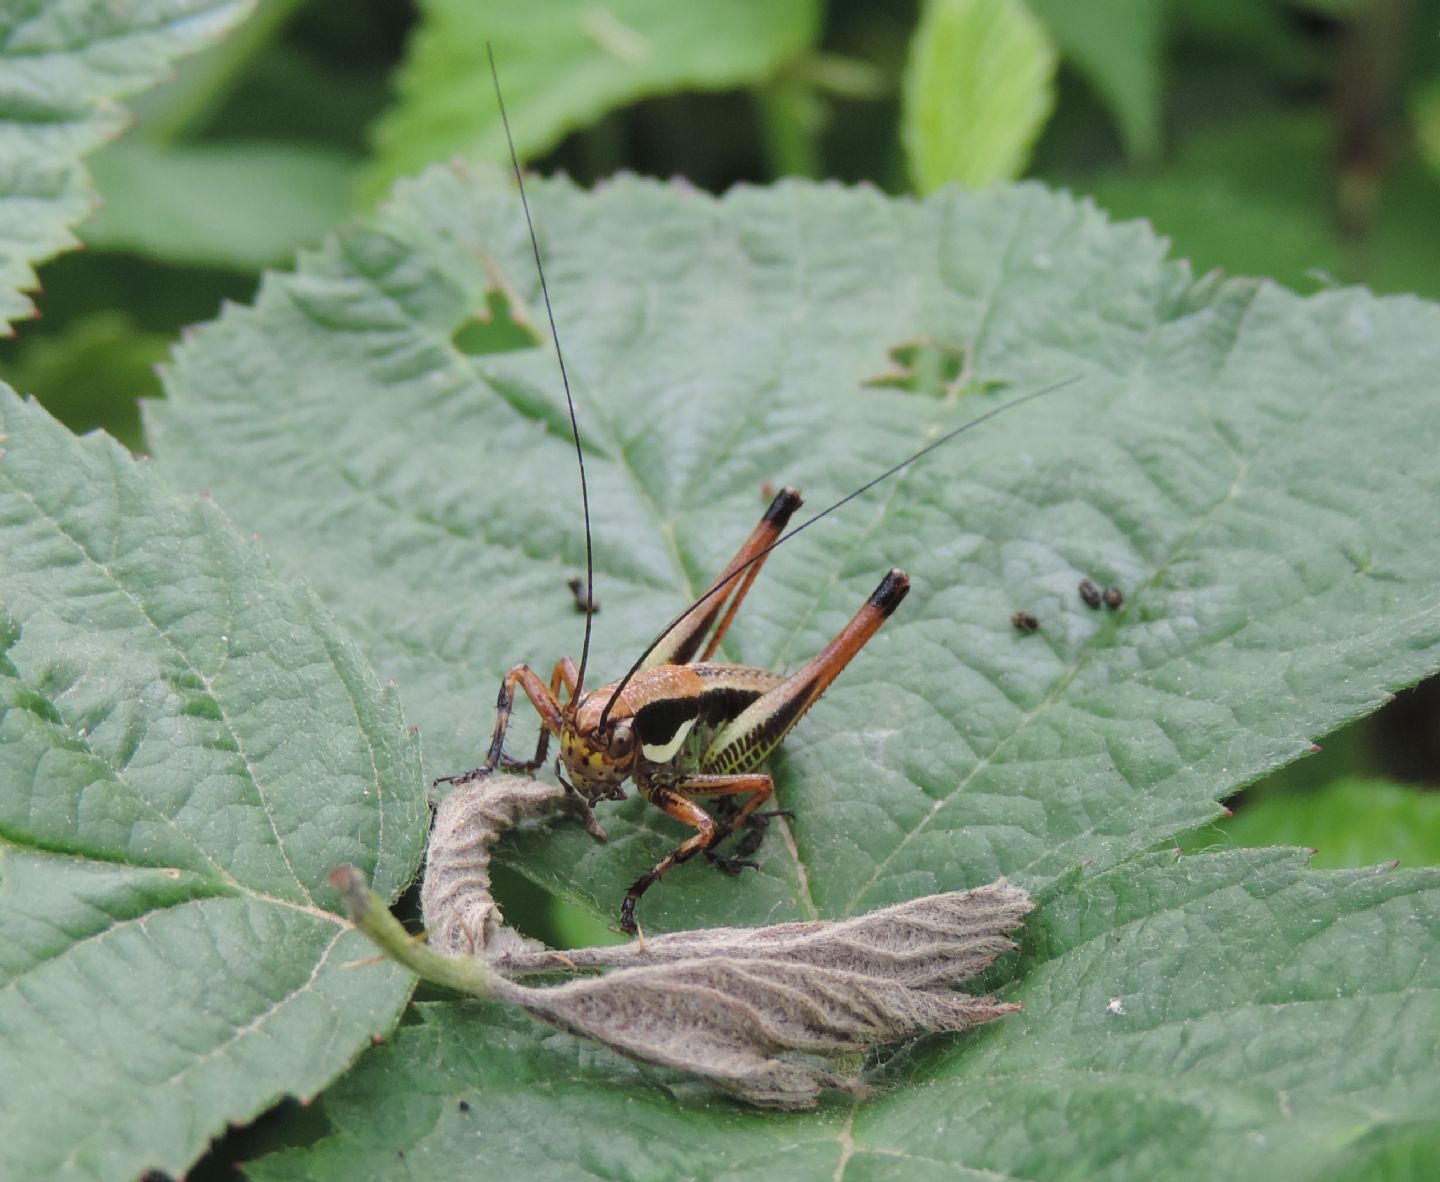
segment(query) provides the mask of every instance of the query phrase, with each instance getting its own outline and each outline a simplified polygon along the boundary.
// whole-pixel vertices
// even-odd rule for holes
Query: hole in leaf
[[[946,344],[925,336],[915,340],[898,344],[888,350],[889,366],[885,371],[862,382],[865,386],[894,389],[939,398],[948,398],[957,395],[969,380],[969,353],[964,347]]]
[[[522,935],[539,940],[553,948],[561,949],[622,943],[627,938],[611,930],[608,924],[577,905],[551,893],[502,864],[491,863],[493,896],[507,924]]]
[[[452,340],[457,349],[470,356],[505,353],[538,346],[543,342],[529,321],[522,305],[497,283],[486,291],[484,308],[460,324],[452,335]]]

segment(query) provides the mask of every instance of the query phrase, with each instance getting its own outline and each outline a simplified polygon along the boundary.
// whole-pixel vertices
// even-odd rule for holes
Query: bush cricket
[[[899,568],[890,570],[842,630],[802,667],[790,674],[712,660],[767,557],[777,546],[932,451],[989,418],[1078,380],[1072,377],[993,408],[945,434],[794,528],[787,528],[802,499],[794,488],[782,488],[735,556],[704,593],[665,626],[621,679],[592,690],[584,688],[594,614],[587,612],[579,666],[566,657],[556,663],[548,683],[526,664],[515,665],[503,678],[497,701],[495,727],[483,765],[435,783],[463,784],[499,771],[533,773],[545,764],[552,735],[560,740],[555,772],[592,836],[605,837],[590,808],[595,802],[625,798],[625,780],[633,780],[640,796],[696,832],[632,883],[620,907],[619,924],[626,933],[636,933],[635,906],[646,890],[676,865],[700,853],[731,874],[757,865],[746,858],[757,849],[771,814],[759,811],[774,795],[773,779],[762,769],[767,758],[906,597],[910,578]],[[579,579],[572,587],[578,603],[594,604],[593,559],[588,496],[578,425],[520,165],[513,145],[492,51],[489,63],[565,391],[579,469],[586,540],[586,568],[582,594]],[[524,761],[505,754],[504,743],[518,688],[530,701],[542,724],[534,756]],[[719,854],[716,847],[742,826],[748,829],[730,857]],[[719,821],[696,802],[730,804]]]

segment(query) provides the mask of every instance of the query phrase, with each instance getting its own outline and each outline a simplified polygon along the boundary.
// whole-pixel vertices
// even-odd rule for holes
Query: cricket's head
[[[632,716],[613,711],[601,725],[601,715],[609,695],[602,692],[583,695],[571,709],[567,709],[561,734],[561,759],[577,792],[590,804],[602,799],[624,799],[623,782],[632,775],[639,749]]]

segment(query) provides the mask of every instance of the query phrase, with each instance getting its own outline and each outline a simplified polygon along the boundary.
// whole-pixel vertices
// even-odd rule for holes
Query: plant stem
[[[494,996],[500,978],[481,957],[445,957],[432,950],[421,937],[412,936],[390,913],[383,900],[369,885],[364,875],[352,866],[342,866],[330,872],[329,881],[340,893],[352,922],[389,956],[429,982],[471,996],[486,998]]]

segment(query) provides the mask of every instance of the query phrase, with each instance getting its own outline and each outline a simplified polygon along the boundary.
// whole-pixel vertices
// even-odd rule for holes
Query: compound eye
[[[634,747],[634,736],[632,724],[627,720],[616,724],[609,741],[609,752],[613,759],[626,759],[632,754]]]

